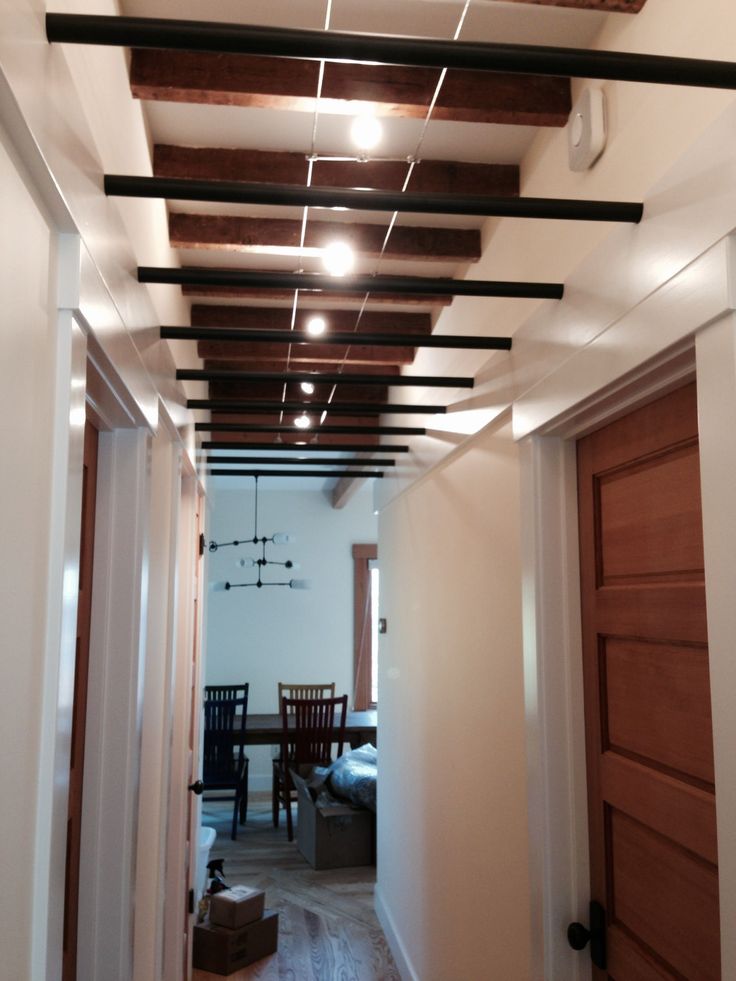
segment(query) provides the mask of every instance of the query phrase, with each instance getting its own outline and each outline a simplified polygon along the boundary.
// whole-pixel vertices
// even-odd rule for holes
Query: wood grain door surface
[[[636,981],[671,979],[707,981],[720,978],[719,916],[714,773],[705,600],[696,395],[694,383],[678,390],[581,439],[577,445],[586,734],[592,898],[607,908],[607,970],[593,970],[595,980]]]
[[[83,782],[89,665],[89,655],[97,483],[98,431],[88,419],[85,424],[84,441],[82,507],[75,671],[67,830],[62,981],[72,981],[76,979],[79,883],[81,852],[81,830]]]

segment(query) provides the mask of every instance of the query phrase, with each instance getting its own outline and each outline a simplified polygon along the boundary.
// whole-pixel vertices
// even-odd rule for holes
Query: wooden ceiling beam
[[[213,398],[273,401],[280,400],[295,401],[305,398],[298,384],[268,383],[239,383],[213,381],[209,383],[209,396]],[[386,402],[388,398],[389,386],[351,386],[345,383],[336,386],[316,383],[314,393],[311,397],[316,400],[325,401],[331,397],[337,405],[343,402]],[[275,370],[286,370],[286,363],[272,365]],[[300,371],[304,365],[299,365]],[[367,370],[367,366],[361,370]]]
[[[191,326],[196,327],[285,330],[291,330],[291,308],[275,307],[230,306],[203,304],[193,304],[191,308]],[[397,313],[381,311],[364,311],[358,320],[358,310],[331,309],[321,312],[328,324],[328,330],[336,332],[356,331],[356,333],[397,332],[408,334],[429,335],[432,329],[431,315],[423,313]],[[294,326],[296,330],[304,330],[307,322],[318,311],[298,309]]]
[[[156,143],[154,149],[153,170],[155,176],[180,178],[294,184],[306,184],[308,164],[306,155],[302,153],[209,147],[189,147]],[[420,160],[413,169],[407,190],[418,193],[453,193],[519,196],[519,167],[515,165],[488,164],[437,160]],[[403,187],[408,168],[407,162],[378,160],[370,161],[318,160],[313,162],[312,185],[327,187],[357,187],[399,192]]]
[[[606,12],[627,13],[635,14],[641,10],[647,0],[510,0],[510,2],[540,5],[548,5]]]
[[[355,344],[350,346],[321,344],[322,345],[294,345],[291,349],[289,357],[291,363],[301,365],[305,362],[327,364],[348,361],[352,364],[400,365],[413,363],[417,351],[412,347],[401,347],[389,348]],[[220,362],[247,363],[275,362],[286,357],[287,345],[237,342],[200,341],[197,345],[198,356],[203,359]]]
[[[243,288],[232,286],[198,286],[182,285],[182,292],[184,296],[230,299],[244,299],[293,300],[294,290]],[[454,298],[448,295],[425,295],[379,294],[371,293],[369,303],[374,304],[397,304],[414,307],[449,306]],[[329,300],[340,302],[356,301],[356,293],[347,293],[331,292],[328,297],[315,295],[311,297],[303,292],[300,296],[309,299]],[[357,306],[361,304],[358,299]]]
[[[442,262],[477,262],[481,253],[480,230],[413,226],[394,226],[385,247],[386,229],[385,224],[357,224],[323,221],[311,221],[307,224],[304,246],[309,249],[321,249],[336,239],[347,242],[358,255],[391,259]],[[173,213],[169,215],[169,235],[172,246],[179,248],[224,250],[260,254],[299,254],[302,225],[302,221],[234,216]]]
[[[319,62],[312,60],[289,59],[189,51],[134,49],[131,56],[130,81],[132,94],[138,99],[161,101],[227,105],[308,112],[316,111]],[[571,106],[569,78],[468,71],[455,68],[447,72],[432,114],[433,119],[470,122],[544,126],[565,126]],[[439,69],[396,65],[372,65],[349,62],[326,62],[318,110],[333,114],[354,114],[360,104],[372,103],[378,115],[425,119],[440,75]]]

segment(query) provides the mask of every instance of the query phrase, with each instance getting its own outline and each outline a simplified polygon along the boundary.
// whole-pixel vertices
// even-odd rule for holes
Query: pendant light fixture
[[[262,572],[268,566],[278,566],[288,569],[297,569],[297,565],[289,559],[285,561],[278,561],[267,557],[267,546],[271,544],[278,545],[294,543],[294,537],[287,533],[277,532],[269,536],[260,536],[258,532],[258,476],[254,475],[255,485],[253,535],[249,538],[224,542],[209,541],[208,549],[211,554],[222,548],[252,544],[261,550],[257,557],[245,556],[237,560],[236,565],[243,569],[258,569],[256,581],[234,583],[229,581],[213,583],[213,591],[228,590],[235,588],[277,586],[286,586],[292,589],[306,589],[310,587],[307,580],[295,579],[280,581],[271,581],[262,579]]]

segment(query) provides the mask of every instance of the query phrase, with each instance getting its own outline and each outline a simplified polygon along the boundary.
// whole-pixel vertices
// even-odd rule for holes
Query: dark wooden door
[[[78,604],[74,692],[67,834],[65,900],[63,948],[63,981],[76,981],[79,874],[81,835],[82,791],[87,700],[91,606],[97,470],[98,431],[88,420],[85,426]]]
[[[706,981],[720,978],[719,916],[714,774],[705,601],[696,396],[695,385],[686,386],[578,441],[578,460],[583,644],[592,898],[607,908],[608,969],[594,971],[594,977],[628,981],[675,979]]]

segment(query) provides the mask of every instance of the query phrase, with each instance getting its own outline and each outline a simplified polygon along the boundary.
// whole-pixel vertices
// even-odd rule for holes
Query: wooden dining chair
[[[278,703],[279,711],[281,710],[282,698],[286,698],[291,700],[298,699],[314,699],[335,698],[335,683],[323,684],[293,684],[278,682]]]
[[[290,699],[283,697],[281,702],[282,732],[280,759],[273,761],[273,826],[278,827],[281,806],[286,810],[288,840],[293,841],[293,824],[291,806],[296,791],[289,771],[307,765],[329,765],[332,761],[332,747],[337,744],[337,756],[342,755],[344,742],[348,695],[333,698],[315,699]]]
[[[218,796],[207,796],[210,801],[233,801],[231,840],[237,840],[237,823],[244,824],[246,819],[248,787],[248,758],[245,754],[243,737],[245,732],[248,700],[249,684],[204,687],[203,794],[216,792]],[[219,791],[232,791],[224,795]]]

